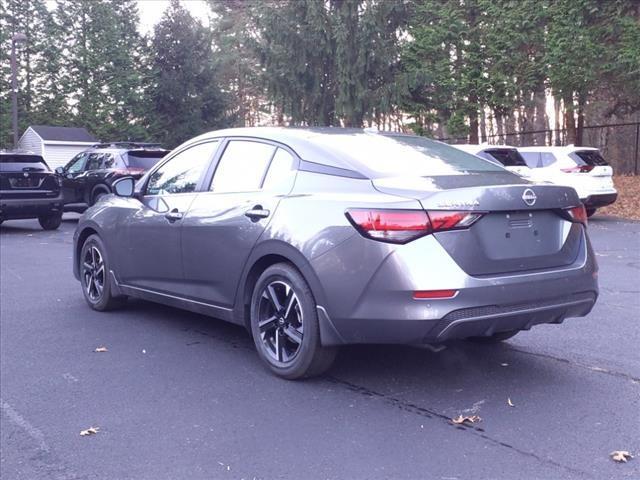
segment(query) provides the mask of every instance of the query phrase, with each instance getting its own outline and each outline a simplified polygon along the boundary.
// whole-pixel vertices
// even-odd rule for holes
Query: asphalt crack
[[[532,458],[540,462],[584,477],[595,478],[589,472],[578,470],[550,459],[542,457],[534,452],[524,450],[490,436],[486,433],[485,429],[474,425],[458,424],[453,424],[449,417],[431,408],[420,406],[410,402],[399,399],[390,395],[384,394],[356,384],[330,376],[325,376],[325,380],[337,385],[339,385],[357,394],[370,398],[375,398],[392,407],[427,418],[445,421],[447,425],[458,430],[465,431],[478,436],[484,440],[494,445],[505,448],[527,457]]]
[[[524,354],[552,360],[562,363],[583,368],[594,372],[601,373],[631,381],[635,383],[640,383],[640,378],[629,374],[591,365],[577,361],[573,361],[565,358],[553,356],[549,354],[527,351],[512,347],[508,347],[509,350]]]

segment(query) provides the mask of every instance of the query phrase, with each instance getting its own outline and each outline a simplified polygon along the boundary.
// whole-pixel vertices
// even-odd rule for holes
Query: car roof
[[[566,146],[540,146],[518,147],[518,150],[524,152],[542,152],[569,153],[577,151],[586,151],[584,150],[598,151],[598,148],[593,147],[579,146],[570,145]]]
[[[515,150],[516,147],[508,145],[501,145],[479,144],[452,144],[451,146],[455,147],[469,153],[476,153],[488,150],[493,150],[504,149]]]
[[[330,138],[334,136],[379,135],[391,137],[398,136],[410,136],[415,137],[416,135],[394,132],[385,132],[367,128],[311,127],[302,128],[296,127],[243,127],[225,129],[208,132],[192,139],[180,146],[177,150],[183,147],[209,139],[229,137],[239,137],[265,140],[283,144],[289,147],[302,159],[311,162],[341,168],[345,168],[358,171],[357,162],[350,161],[346,156],[331,148]]]
[[[15,156],[19,155],[32,156],[37,156],[41,157],[42,156],[31,151],[23,150],[0,150],[0,155],[10,155]]]

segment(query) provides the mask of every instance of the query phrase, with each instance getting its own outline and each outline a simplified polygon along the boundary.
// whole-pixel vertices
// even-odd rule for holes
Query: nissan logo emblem
[[[524,190],[522,197],[523,201],[529,206],[532,206],[536,203],[537,197],[533,190],[527,188],[527,189]]]

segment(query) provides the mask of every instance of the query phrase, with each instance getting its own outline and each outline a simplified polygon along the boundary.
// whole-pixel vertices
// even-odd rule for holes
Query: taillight
[[[575,223],[581,223],[587,226],[587,215],[585,207],[581,204],[580,206],[565,209],[565,211],[568,215],[571,221]]]
[[[569,168],[565,168],[561,169],[563,172],[568,173],[587,173],[591,171],[594,167],[591,165],[583,165],[581,166],[577,166]]]
[[[365,237],[385,242],[403,244],[420,237],[432,233],[442,231],[468,228],[481,217],[481,213],[458,211],[432,211],[428,212],[421,210],[349,209],[346,213],[347,217],[357,230]]]

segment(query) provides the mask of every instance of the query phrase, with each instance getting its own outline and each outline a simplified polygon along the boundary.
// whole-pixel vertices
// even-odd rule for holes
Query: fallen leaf
[[[515,407],[515,406],[510,398],[508,396],[507,403],[510,407]]]
[[[87,436],[97,434],[99,430],[99,427],[91,427],[89,428],[81,431],[80,434],[82,436]]]
[[[93,351],[99,353],[105,352],[109,352],[108,351],[107,347],[101,346],[102,347],[98,347]]]
[[[476,423],[482,421],[481,417],[477,416],[478,415],[467,416],[459,415],[459,416],[450,420],[455,424],[462,424],[466,422],[471,423]]]
[[[615,451],[610,454],[610,455],[613,461],[626,463],[629,460],[633,458],[633,456],[627,451]]]

